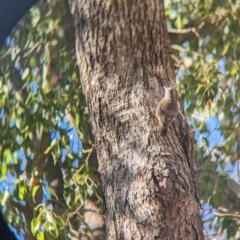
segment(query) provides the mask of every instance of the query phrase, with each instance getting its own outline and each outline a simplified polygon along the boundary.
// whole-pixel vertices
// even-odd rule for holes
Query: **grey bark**
[[[164,11],[163,1],[155,0],[130,0],[78,0],[75,13],[76,42],[78,62],[81,74],[81,80],[88,105],[99,163],[99,170],[101,177],[105,204],[107,239],[185,239],[203,239],[203,228],[199,210],[198,192],[196,182],[195,164],[193,150],[193,131],[188,125],[179,96],[176,96],[179,104],[179,114],[171,126],[165,138],[161,136],[157,120],[153,114],[159,101],[163,96],[163,86],[170,86],[176,89],[175,75],[170,55],[170,48]]]

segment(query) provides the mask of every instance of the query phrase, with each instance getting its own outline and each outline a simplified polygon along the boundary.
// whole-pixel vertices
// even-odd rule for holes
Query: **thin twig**
[[[229,213],[225,213],[213,212],[213,214],[215,214],[217,216],[224,217],[239,218],[240,220],[240,215],[238,214]]]
[[[186,34],[191,32],[198,38],[200,38],[200,36],[196,29],[197,28],[188,28],[186,29],[168,29],[168,32],[172,34]]]
[[[73,211],[68,213],[68,215],[67,220],[71,219],[74,215],[78,213],[82,207],[82,206],[81,204],[78,208]]]

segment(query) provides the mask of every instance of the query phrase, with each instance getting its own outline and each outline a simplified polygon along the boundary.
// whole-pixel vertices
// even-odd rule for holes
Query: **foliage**
[[[176,66],[178,79],[178,87],[186,108],[186,112],[196,130],[196,153],[198,180],[200,188],[200,196],[204,203],[209,203],[204,205],[204,215],[206,236],[210,230],[209,239],[214,238],[219,234],[224,231],[228,238],[232,237],[237,240],[240,235],[240,227],[239,218],[236,213],[240,210],[239,199],[239,194],[240,186],[232,178],[239,181],[237,177],[240,150],[239,145],[239,115],[240,111],[239,106],[240,95],[238,90],[240,85],[239,64],[239,46],[240,40],[239,33],[240,11],[240,1],[229,0],[225,1],[185,0],[180,1],[176,0],[167,1],[166,11],[172,44],[172,49]]]
[[[79,81],[79,71],[76,63],[73,20],[68,1],[56,1],[42,1],[33,8],[30,12],[17,26],[7,41],[6,46],[2,49],[0,59],[1,63],[0,70],[0,125],[1,173],[0,196],[3,209],[8,220],[16,230],[17,234],[25,239],[78,239],[82,236],[89,235],[88,229],[84,222],[84,200],[88,197],[94,195],[98,197],[99,180],[89,167],[88,159],[92,155],[92,151],[89,130],[83,124],[90,124],[85,101]],[[12,216],[19,215],[17,221]],[[89,149],[82,149],[87,145]],[[49,163],[45,165],[47,158]],[[27,231],[31,233],[29,237]]]

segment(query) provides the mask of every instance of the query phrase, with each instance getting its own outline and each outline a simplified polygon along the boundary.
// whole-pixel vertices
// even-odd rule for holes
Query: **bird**
[[[166,136],[167,130],[171,123],[173,122],[176,117],[178,113],[178,105],[175,96],[174,90],[170,87],[164,87],[165,91],[165,95],[158,104],[157,109],[156,107],[155,115],[159,122],[160,129],[161,133],[162,136]]]

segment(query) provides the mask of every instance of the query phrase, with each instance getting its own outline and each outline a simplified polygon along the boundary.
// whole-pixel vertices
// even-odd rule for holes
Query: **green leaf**
[[[39,218],[33,218],[31,222],[31,231],[34,236],[35,236],[38,231],[39,233],[39,227],[40,229],[41,222]]]
[[[29,63],[30,67],[35,68],[36,66],[36,61],[35,57],[31,57],[29,61]]]
[[[239,199],[240,197],[240,185],[236,183],[233,179],[228,179],[227,182],[227,186],[236,194]]]
[[[19,185],[19,190],[18,194],[19,192],[18,196],[20,200],[24,200],[25,198],[26,192],[27,194],[26,187],[25,185]]]
[[[52,187],[48,187],[49,193],[53,196],[58,200],[58,196],[57,195]]]
[[[22,79],[27,79],[27,77],[28,77],[30,73],[30,69],[29,68],[25,68],[22,74]]]
[[[11,153],[9,149],[7,149],[5,150],[3,156],[4,154],[4,159],[6,162],[6,164],[10,164],[11,157]]]
[[[32,197],[34,202],[36,202],[35,199],[36,194],[38,190],[40,187],[39,185],[35,186],[34,185],[32,192]]]
[[[229,48],[230,44],[230,42],[227,42],[224,46],[223,50],[222,51],[222,56],[224,56],[227,52]]]
[[[204,162],[199,169],[206,170],[215,170],[218,164],[218,162],[210,161],[208,160]]]
[[[8,169],[5,163],[3,163],[0,168],[1,176],[1,178],[5,179],[6,177],[7,171]]]
[[[36,238],[38,239],[36,240],[44,240],[45,239],[44,236],[44,232],[40,231],[42,232],[39,231],[37,234]]]
[[[57,236],[58,238],[59,232],[57,228],[55,220],[52,218],[50,222],[48,218],[48,221],[44,223],[44,227],[46,230],[47,231],[54,237],[56,238]]]
[[[199,84],[195,92],[195,94],[198,94],[200,91],[202,87],[202,84]]]
[[[1,206],[5,206],[6,202],[8,199],[9,195],[9,191],[5,190],[2,197],[0,201],[1,202]]]

